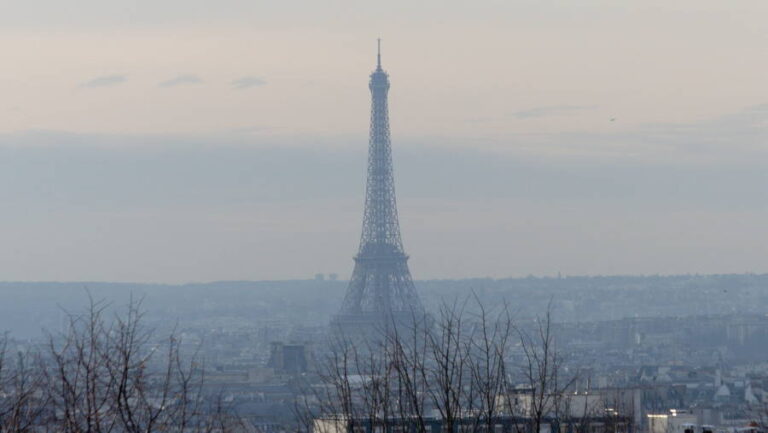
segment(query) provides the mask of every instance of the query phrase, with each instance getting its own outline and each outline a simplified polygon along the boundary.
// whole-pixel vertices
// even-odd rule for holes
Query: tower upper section
[[[377,57],[377,67],[370,77],[369,87],[372,97],[368,163],[365,210],[360,249],[360,255],[379,256],[394,253],[403,254],[396,204],[392,163],[388,107],[388,92],[390,85],[388,74],[382,69],[381,60],[380,41]]]

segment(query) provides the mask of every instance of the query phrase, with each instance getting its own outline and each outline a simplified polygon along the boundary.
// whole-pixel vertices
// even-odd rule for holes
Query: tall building
[[[389,75],[381,68],[381,53],[379,40],[376,69],[370,76],[369,87],[372,97],[365,206],[361,239],[352,276],[340,312],[331,320],[334,330],[348,335],[364,333],[401,323],[423,314],[423,308],[413,284],[401,238],[396,203],[391,150],[388,105]]]

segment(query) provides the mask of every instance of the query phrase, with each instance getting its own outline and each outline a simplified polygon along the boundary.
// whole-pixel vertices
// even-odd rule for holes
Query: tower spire
[[[377,70],[381,70],[381,40],[379,37],[377,40]]]

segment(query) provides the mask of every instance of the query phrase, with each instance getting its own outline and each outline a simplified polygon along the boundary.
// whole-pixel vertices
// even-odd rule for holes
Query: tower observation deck
[[[389,75],[381,68],[380,40],[376,68],[370,76],[369,87],[372,97],[365,206],[359,250],[354,259],[355,265],[346,294],[339,312],[332,320],[332,326],[337,331],[352,333],[368,332],[371,328],[384,327],[411,319],[414,315],[423,314],[423,308],[413,284],[401,238],[395,194],[391,148],[388,108]]]

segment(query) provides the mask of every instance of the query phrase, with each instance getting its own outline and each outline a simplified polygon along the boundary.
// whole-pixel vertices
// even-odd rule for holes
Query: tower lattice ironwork
[[[388,110],[388,91],[390,87],[388,74],[381,68],[381,53],[379,40],[376,69],[370,76],[369,87],[372,97],[365,206],[361,239],[352,276],[339,314],[334,319],[332,324],[348,329],[355,326],[381,324],[385,321],[406,319],[423,310],[412,280],[401,238],[395,195]]]

